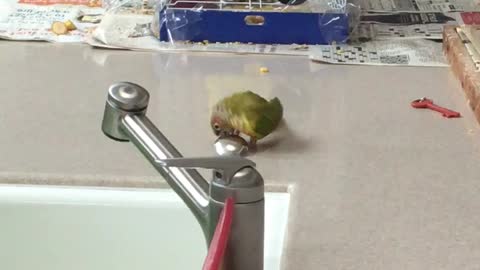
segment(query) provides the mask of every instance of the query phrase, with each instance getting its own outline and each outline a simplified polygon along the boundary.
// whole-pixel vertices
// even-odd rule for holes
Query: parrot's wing
[[[278,98],[274,98],[269,102],[260,106],[250,107],[245,110],[245,115],[251,125],[248,125],[252,128],[251,132],[254,133],[256,138],[260,139],[266,136],[275,130],[278,126],[283,116],[283,108]]]
[[[263,106],[269,102],[260,96],[250,91],[246,91],[244,92],[236,93],[231,96],[225,100],[226,105],[229,109],[230,107],[234,113],[238,112],[242,112],[245,108],[258,107],[259,107]]]

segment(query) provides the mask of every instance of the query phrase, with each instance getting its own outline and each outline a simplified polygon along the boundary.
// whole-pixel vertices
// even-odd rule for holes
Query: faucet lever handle
[[[168,167],[187,168],[197,168],[212,169],[216,171],[221,173],[220,179],[221,177],[225,183],[229,183],[235,174],[237,172],[242,169],[246,167],[254,167],[257,165],[252,161],[242,157],[237,157],[234,156],[230,157],[207,157],[185,158],[178,158],[158,159],[154,161],[162,166]]]

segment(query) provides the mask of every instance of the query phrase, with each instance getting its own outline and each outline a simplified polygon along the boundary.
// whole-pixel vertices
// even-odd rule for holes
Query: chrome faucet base
[[[113,85],[109,88],[102,125],[102,130],[106,136],[118,141],[130,141],[138,148],[173,189],[182,199],[193,213],[203,230],[208,245],[211,241],[218,219],[226,198],[231,197],[235,200],[233,223],[231,233],[225,254],[223,270],[263,270],[264,224],[264,185],[262,176],[256,171],[254,162],[237,156],[219,157],[183,158],[179,152],[146,116],[149,99],[149,93],[142,87],[132,83],[122,82]],[[212,181],[208,182],[194,168],[204,168],[213,169]]]

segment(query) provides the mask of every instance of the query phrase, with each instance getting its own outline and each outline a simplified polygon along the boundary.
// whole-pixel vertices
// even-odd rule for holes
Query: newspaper
[[[10,8],[7,13],[4,8],[0,16],[0,39],[25,40],[37,40],[61,42],[82,42],[85,34],[90,29],[96,24],[82,22],[77,19],[83,14],[91,14],[98,15],[104,12],[103,8],[94,7],[90,7],[79,5],[40,5],[16,4]],[[71,31],[65,35],[55,35],[50,29],[53,22],[58,21],[66,21],[71,20],[78,29]]]
[[[443,26],[449,24],[457,24],[461,17],[458,13],[447,14],[443,13],[397,13],[393,14],[368,14],[361,17],[361,21],[351,36],[352,40],[368,41],[371,40],[395,39],[416,38],[442,39]]]
[[[447,12],[470,11],[480,11],[480,3],[476,0],[363,0],[361,3],[362,10],[370,12]]]
[[[431,12],[419,13],[403,12],[401,13],[393,13],[371,14],[365,14],[361,16],[361,23],[373,23],[395,25],[408,25],[431,24],[443,24],[454,23],[460,19],[459,13],[449,13]]]
[[[357,41],[385,40],[386,39],[412,39],[421,38],[442,40],[443,26],[448,25],[457,25],[472,24],[480,22],[480,13],[474,13],[457,12],[453,13],[406,13],[384,14],[370,14],[362,16],[361,21],[354,32],[351,35],[351,39]]]
[[[376,65],[399,66],[421,66],[444,67],[448,66],[442,51],[442,43],[428,40],[418,39],[413,40],[401,40],[377,41],[367,42],[356,45],[318,46],[312,48],[310,59],[314,61],[336,64],[363,65]]]
[[[462,12],[461,14],[460,12],[461,20],[461,22],[459,19],[459,24],[462,25],[479,25],[480,23],[480,12]]]
[[[440,40],[443,38],[442,36],[444,24],[436,24],[414,25],[389,25],[369,23],[362,23],[357,26],[356,31],[351,35],[351,39],[357,41],[363,41],[397,39],[436,39]]]
[[[17,2],[23,4],[44,5],[81,5],[93,7],[101,7],[103,3],[99,0],[20,0]]]

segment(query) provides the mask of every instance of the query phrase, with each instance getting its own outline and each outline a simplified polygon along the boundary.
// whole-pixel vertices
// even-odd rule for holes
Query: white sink
[[[86,188],[42,186],[26,186],[0,185],[0,269],[5,270],[190,270],[201,269],[206,252],[205,241],[200,227],[194,217],[176,194],[172,190]],[[288,212],[289,198],[288,193],[266,193],[265,240],[265,270],[279,270]]]

